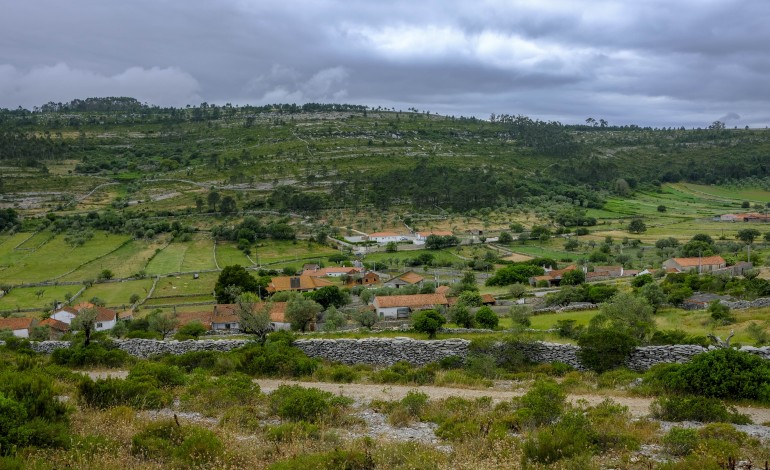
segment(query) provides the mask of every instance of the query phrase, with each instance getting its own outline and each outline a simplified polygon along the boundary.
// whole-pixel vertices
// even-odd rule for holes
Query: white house
[[[5,330],[10,330],[14,336],[21,338],[29,338],[30,332],[37,322],[34,318],[22,318],[10,317],[8,318],[0,318],[0,331]]]
[[[421,232],[416,232],[416,242],[425,242],[428,236],[432,235],[441,236],[453,236],[452,231],[443,231],[433,230],[435,231]]]
[[[405,235],[393,232],[376,232],[368,235],[368,239],[375,242],[379,243],[383,243],[405,241],[409,238]]]
[[[95,331],[111,330],[117,324],[117,315],[115,311],[84,302],[73,307],[67,306],[58,309],[49,317],[62,322],[70,326],[75,317],[76,318],[79,312],[87,308],[96,308],[97,312],[95,327]]]
[[[50,317],[51,318],[62,322],[70,326],[72,321],[75,318],[78,312],[74,307],[66,306],[56,310]]]

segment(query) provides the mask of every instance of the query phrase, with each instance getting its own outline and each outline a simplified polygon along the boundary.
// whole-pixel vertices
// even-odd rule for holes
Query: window
[[[96,323],[96,328],[102,328],[102,323],[98,322],[100,323]]]

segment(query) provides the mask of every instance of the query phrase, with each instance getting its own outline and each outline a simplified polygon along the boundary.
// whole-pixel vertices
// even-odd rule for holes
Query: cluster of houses
[[[432,235],[439,236],[454,236],[453,232],[446,230],[433,230],[427,231],[402,233],[389,231],[379,232],[375,232],[360,236],[350,236],[345,239],[351,242],[373,242],[382,245],[392,242],[410,242],[416,245],[422,245],[426,243],[428,237]]]
[[[121,315],[114,310],[94,305],[88,302],[83,302],[73,306],[61,306],[55,310],[49,317],[43,320],[39,320],[35,318],[0,318],[0,330],[11,330],[15,337],[29,338],[33,329],[37,327],[48,327],[52,339],[57,338],[70,331],[72,322],[82,310],[95,308],[97,311],[96,322],[94,327],[95,331],[103,331],[112,329],[116,324]],[[124,315],[128,315],[124,311]]]
[[[714,221],[721,222],[770,222],[770,215],[754,212],[750,212],[746,213],[742,213],[736,214],[731,213],[727,214],[723,214],[714,218]]]

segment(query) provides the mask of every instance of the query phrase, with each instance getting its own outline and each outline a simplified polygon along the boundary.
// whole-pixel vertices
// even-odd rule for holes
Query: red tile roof
[[[69,331],[70,327],[68,324],[52,318],[47,318],[39,323],[39,326],[47,326],[53,330],[64,332]]]
[[[417,294],[413,295],[381,296],[376,296],[373,303],[379,308],[410,307],[410,308],[419,307],[439,305],[448,305],[447,298],[442,294]]]
[[[7,318],[0,318],[0,330],[20,330],[27,329],[31,328],[36,321],[34,318],[27,318],[9,317]]]
[[[235,304],[219,304],[214,307],[213,315],[211,313],[211,323],[237,323],[241,320],[237,310],[239,305]],[[270,318],[272,322],[285,323],[285,315],[287,302],[271,302]],[[265,303],[253,303],[253,308],[255,312],[264,307]]]
[[[722,265],[726,264],[725,260],[719,255],[714,256],[706,257],[697,258],[699,257],[687,258],[673,258],[673,261],[677,263],[679,266],[686,267],[694,267],[712,265]]]
[[[299,276],[287,276],[273,277],[268,287],[268,292],[274,292],[294,290],[314,290],[319,288],[334,285],[329,281],[316,277],[303,275]],[[295,278],[299,279],[299,287],[292,288],[290,279]]]

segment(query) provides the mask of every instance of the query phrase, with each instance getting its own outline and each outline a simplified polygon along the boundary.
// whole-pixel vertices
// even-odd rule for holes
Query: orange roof
[[[496,301],[496,299],[490,294],[482,294],[481,297],[482,303],[490,303],[494,304]]]
[[[424,280],[424,278],[418,274],[412,271],[408,271],[393,279],[399,279],[411,284],[416,284]]]
[[[212,311],[194,311],[192,312],[177,312],[175,317],[180,327],[188,324],[194,321],[197,321],[204,325],[207,329],[211,329]]]
[[[27,329],[31,328],[33,324],[36,320],[33,318],[27,318],[10,317],[6,318],[0,318],[0,330],[20,330]]]
[[[298,276],[281,276],[272,278],[267,291],[273,292],[295,290],[312,290],[333,285],[331,282],[317,277],[313,277],[306,275],[302,275]],[[291,283],[293,279],[299,279],[298,287],[292,287]]]
[[[447,305],[448,303],[447,298],[442,294],[417,294],[413,295],[381,296],[375,296],[374,304],[379,308],[412,307],[410,308],[438,305]]]
[[[70,328],[68,324],[52,318],[47,318],[39,323],[40,326],[47,326],[54,330],[65,332],[69,330]]]
[[[677,263],[679,266],[686,267],[695,267],[707,265],[722,265],[726,263],[724,259],[718,255],[707,257],[697,258],[699,257],[689,258],[673,258],[673,261]]]
[[[440,294],[445,294],[447,293],[452,289],[448,286],[444,285],[436,288],[435,293]]]

